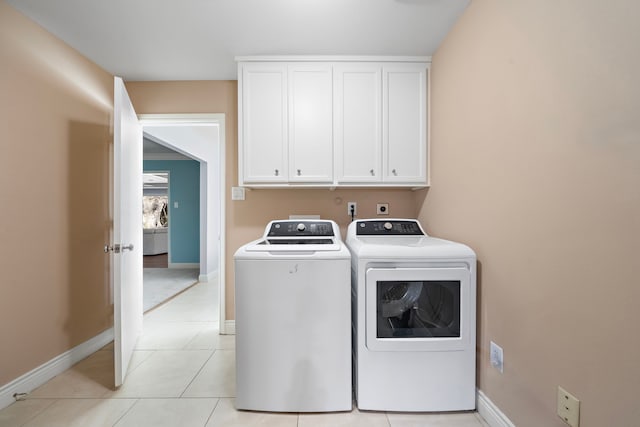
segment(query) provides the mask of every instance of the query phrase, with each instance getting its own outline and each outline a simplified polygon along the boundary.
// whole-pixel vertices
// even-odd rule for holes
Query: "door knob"
[[[126,250],[133,251],[134,247],[134,245],[133,244],[125,245],[117,244],[113,244],[115,245],[105,245],[103,249],[105,253],[113,252],[114,253],[118,253],[123,252]]]

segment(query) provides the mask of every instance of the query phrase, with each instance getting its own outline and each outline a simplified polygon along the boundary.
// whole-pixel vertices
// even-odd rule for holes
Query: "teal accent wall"
[[[200,165],[198,161],[192,160],[144,160],[143,165],[144,172],[150,172],[169,171],[169,195],[170,247],[171,263],[199,263],[200,241],[199,231],[200,215]],[[174,206],[176,201],[179,206],[176,210]]]

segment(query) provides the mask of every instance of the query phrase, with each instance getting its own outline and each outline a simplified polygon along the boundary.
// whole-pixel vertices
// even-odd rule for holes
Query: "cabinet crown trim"
[[[432,56],[344,56],[338,55],[334,56],[294,55],[281,55],[279,56],[237,56],[234,58],[236,62],[321,62],[384,62],[407,63],[431,63]]]

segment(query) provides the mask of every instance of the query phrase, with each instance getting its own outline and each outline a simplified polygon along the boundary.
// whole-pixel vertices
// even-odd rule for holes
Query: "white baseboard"
[[[218,273],[216,269],[215,271],[205,274],[200,274],[198,278],[199,282],[203,282],[204,283],[208,282],[212,282],[216,280],[218,276]]]
[[[477,411],[491,427],[516,427],[499,408],[480,390],[477,390],[476,399]]]
[[[0,410],[15,402],[14,393],[29,393],[35,389],[71,367],[76,363],[92,354],[114,340],[114,330],[111,328],[85,342],[55,357],[49,361],[14,380],[0,387]]]
[[[168,264],[168,268],[173,269],[186,269],[199,268],[201,264],[197,263],[173,263],[169,262]]]
[[[235,335],[235,320],[226,320],[223,324],[223,328],[221,330],[221,334],[224,335]]]

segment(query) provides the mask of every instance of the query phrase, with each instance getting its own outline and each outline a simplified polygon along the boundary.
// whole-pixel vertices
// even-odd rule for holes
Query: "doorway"
[[[143,138],[143,197],[142,201],[143,219],[143,313],[150,311],[198,282],[199,272],[199,226],[200,222],[199,205],[199,162],[176,153],[163,146],[161,155],[166,159],[157,160],[159,150],[156,143],[148,140],[152,137],[144,133]]]
[[[143,268],[168,268],[169,250],[168,238],[170,233],[169,220],[169,192],[170,184],[168,171],[149,172],[147,168],[143,165],[143,198],[142,202],[143,216]],[[143,162],[152,153],[147,148],[147,140],[143,138]]]
[[[197,280],[201,282],[215,281],[219,283],[218,290],[219,319],[225,318],[224,299],[224,285],[225,281],[224,264],[224,218],[225,138],[225,114],[154,114],[152,115],[140,115],[139,120],[145,134],[153,136],[155,142],[199,163],[199,208],[200,218],[198,230],[199,240],[198,275]],[[179,264],[169,256],[169,267]],[[180,201],[169,200],[169,207],[173,208],[175,202],[180,206]],[[185,262],[185,266],[193,269],[194,263]],[[224,334],[224,323],[222,319],[220,333]],[[168,243],[171,245],[171,236]],[[217,303],[212,300],[212,305]]]

